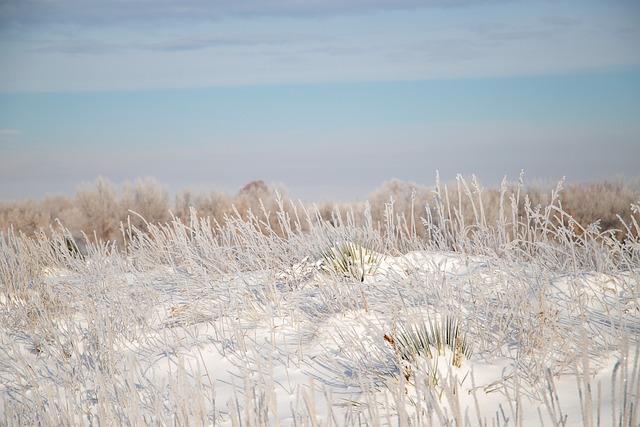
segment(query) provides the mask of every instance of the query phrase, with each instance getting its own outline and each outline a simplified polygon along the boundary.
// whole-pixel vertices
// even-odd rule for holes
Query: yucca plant
[[[410,366],[416,362],[419,357],[425,357],[429,359],[434,359],[445,354],[447,348],[453,353],[450,360],[451,366],[461,367],[463,358],[469,359],[473,352],[473,348],[466,335],[461,329],[458,318],[447,316],[437,322],[431,321],[418,323],[400,327],[395,335],[385,335],[384,339],[392,345],[399,359],[405,363],[404,372],[407,381],[411,374]]]
[[[321,253],[324,261],[322,265],[323,270],[331,273],[335,272],[349,278],[353,278],[363,283],[366,276],[375,274],[383,259],[383,255],[368,248],[353,242],[347,241],[343,241]]]

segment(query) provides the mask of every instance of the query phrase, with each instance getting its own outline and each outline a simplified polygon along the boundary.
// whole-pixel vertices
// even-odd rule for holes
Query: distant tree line
[[[461,179],[451,183],[428,186],[394,179],[384,183],[367,198],[368,202],[348,202],[336,203],[327,201],[316,204],[305,204],[289,200],[286,187],[269,185],[262,181],[251,181],[234,195],[214,190],[207,192],[184,189],[172,198],[168,189],[152,178],[138,179],[119,188],[106,178],[100,177],[93,183],[80,186],[73,196],[55,195],[46,197],[41,201],[0,201],[0,231],[11,230],[29,235],[46,232],[61,224],[70,231],[77,242],[83,241],[83,232],[88,239],[121,242],[123,227],[145,231],[147,224],[168,222],[174,220],[189,221],[191,215],[209,218],[212,224],[224,224],[227,218],[237,216],[247,219],[251,213],[276,224],[275,215],[281,209],[289,215],[299,214],[298,210],[316,210],[322,220],[332,221],[332,211],[337,208],[344,212],[351,210],[362,211],[366,203],[370,204],[371,220],[382,225],[388,212],[385,207],[392,203],[394,215],[409,222],[417,235],[426,234],[421,219],[432,213],[438,199],[447,206],[447,215],[463,218],[469,223],[480,220],[491,226],[502,216],[511,217],[512,212],[504,212],[504,206],[521,210],[525,204],[543,207],[549,204],[556,185],[544,184],[503,183],[502,187],[483,189],[477,181]],[[627,232],[622,225],[620,218],[629,223],[640,220],[640,213],[631,208],[640,205],[640,180],[625,180],[619,179],[567,185],[559,192],[559,200],[563,210],[572,216],[577,234],[581,228],[595,223],[604,230],[616,230],[617,239],[624,239]],[[517,193],[519,197],[509,201]],[[567,220],[559,217],[558,222]]]

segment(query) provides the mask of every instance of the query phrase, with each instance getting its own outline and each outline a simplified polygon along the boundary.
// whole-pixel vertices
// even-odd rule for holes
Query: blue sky
[[[628,0],[447,1],[431,0],[271,1],[137,0],[33,0],[0,2],[0,199],[42,198],[47,193],[73,194],[78,185],[102,175],[117,183],[151,175],[173,190],[187,187],[235,191],[253,178],[286,185],[291,197],[312,200],[361,200],[391,177],[431,185],[438,169],[445,180],[474,173],[487,186],[496,185],[505,175],[514,181],[523,168],[527,179],[556,180],[565,175],[571,182],[640,175],[640,2]]]

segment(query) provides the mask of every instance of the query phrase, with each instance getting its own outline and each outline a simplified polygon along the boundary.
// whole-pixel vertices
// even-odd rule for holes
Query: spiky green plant
[[[383,255],[374,251],[369,248],[350,241],[345,241],[337,244],[322,252],[322,256],[324,261],[322,267],[326,272],[335,273],[364,282],[366,276],[375,274],[383,259]]]
[[[401,327],[395,336],[385,336],[386,340],[391,343],[400,359],[410,362],[415,362],[418,357],[422,356],[431,359],[445,354],[445,349],[448,348],[452,351],[451,366],[461,367],[463,357],[470,358],[473,352],[473,348],[466,335],[461,329],[458,319],[447,315],[438,322],[430,321]]]

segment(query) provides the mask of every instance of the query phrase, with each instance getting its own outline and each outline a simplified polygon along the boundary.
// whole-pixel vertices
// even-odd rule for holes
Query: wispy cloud
[[[191,51],[224,47],[249,47],[267,45],[282,45],[293,43],[324,41],[332,39],[327,36],[293,33],[237,34],[220,33],[216,34],[205,34],[188,37],[168,38],[162,40],[149,42],[141,41],[132,41],[128,43],[117,43],[93,39],[86,39],[76,35],[65,36],[56,40],[40,41],[35,42],[40,46],[28,50],[34,53],[58,53],[74,55],[101,55],[112,54],[127,51],[145,51],[172,52]]]
[[[116,53],[123,50],[126,46],[90,39],[62,39],[62,40],[43,42],[45,43],[40,43],[40,46],[32,49],[29,51],[36,53],[49,53],[54,52],[75,55],[99,55]]]
[[[552,26],[565,27],[573,27],[581,24],[582,20],[574,17],[566,16],[545,16],[539,19],[543,24],[547,24]]]
[[[574,71],[638,66],[637,43],[640,28],[634,19],[636,9],[621,1],[613,7],[596,0],[583,7],[581,0],[568,0],[557,5],[544,0],[525,2],[517,0],[254,0],[94,0],[0,0],[0,51],[12,59],[7,67],[0,67],[0,90],[105,90],[241,84],[424,79],[450,77],[477,77]],[[21,27],[2,27],[11,20]]]
[[[468,24],[466,29],[477,36],[476,41],[486,40],[491,41],[517,41],[529,39],[546,39],[554,35],[560,29],[543,28],[536,26],[530,26],[524,27],[521,25],[514,25],[503,22],[480,22],[478,23]]]
[[[222,34],[205,35],[192,37],[171,39],[155,43],[148,44],[137,46],[140,48],[151,50],[168,51],[181,51],[205,49],[214,47],[235,46],[250,46],[280,44],[285,44],[294,42],[320,40],[324,39],[327,37],[299,34],[246,34],[242,35]]]
[[[39,22],[57,22],[71,24],[120,23],[128,21],[149,22],[160,20],[186,20],[219,19],[226,16],[317,16],[367,12],[377,10],[393,9],[455,7],[495,3],[499,0],[354,0],[350,1],[338,0],[251,0],[239,1],[217,0],[161,0],[157,1],[137,0],[111,0],[91,1],[65,0],[0,0],[0,22],[34,23]]]

